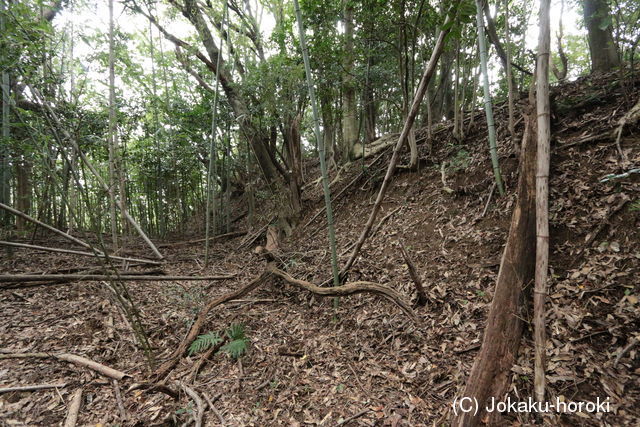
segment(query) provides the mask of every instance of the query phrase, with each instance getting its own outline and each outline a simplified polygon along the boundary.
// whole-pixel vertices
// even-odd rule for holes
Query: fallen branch
[[[162,262],[144,259],[132,258],[109,255],[99,252],[95,253],[78,251],[65,249],[47,247],[35,245],[4,241],[0,241],[0,245],[7,246],[18,247],[50,252],[65,253],[83,256],[94,257],[117,260],[141,263],[145,264],[162,265]]]
[[[0,203],[0,208],[9,212],[26,220],[44,228],[65,238],[75,243],[88,249],[93,249],[91,245],[64,232],[40,221],[30,216],[7,205]]]
[[[118,409],[120,414],[120,418],[123,422],[127,420],[127,416],[122,399],[119,384],[117,380],[113,379],[112,382],[116,399]]]
[[[370,411],[372,410],[369,408],[365,408],[359,412],[337,423],[337,425],[344,425],[364,415]]]
[[[137,390],[142,390],[147,393],[160,392],[165,394],[175,400],[179,400],[179,394],[178,392],[163,384],[157,383],[137,383],[130,386],[126,393]]]
[[[0,360],[6,359],[23,358],[40,358],[44,359],[53,358],[86,367],[112,379],[120,380],[130,376],[122,372],[114,369],[78,355],[66,353],[53,354],[49,353],[4,353],[0,355]]]
[[[487,201],[483,210],[481,217],[483,217],[485,216],[487,211],[493,194],[495,190],[496,186],[495,182],[494,182],[491,187],[489,195],[487,199]]]
[[[185,281],[226,280],[235,277],[235,275],[203,276],[173,276],[139,275],[118,275],[88,274],[84,275],[80,274],[56,274],[34,275],[0,275],[0,283],[17,282],[54,281],[58,280],[79,281],[106,281],[115,279],[119,281]]]
[[[195,422],[196,427],[202,427],[202,421],[204,414],[204,404],[202,400],[198,394],[194,390],[183,383],[179,384],[183,390],[190,397],[195,401],[197,408],[197,412],[192,414]]]
[[[83,394],[82,388],[78,388],[75,392],[72,397],[67,414],[64,425],[64,427],[75,427],[77,420],[82,401],[82,392]]]
[[[636,345],[640,342],[638,339],[635,338],[630,341],[626,347],[622,349],[618,355],[617,355],[613,364],[614,369],[618,364],[622,358],[627,353]]]
[[[61,388],[66,386],[66,383],[57,383],[55,384],[48,384],[28,385],[22,386],[6,387],[0,388],[0,394],[4,393],[13,392],[17,392],[34,391],[55,388]]]
[[[234,291],[211,300],[199,313],[195,321],[192,325],[188,333],[177,348],[165,363],[158,368],[154,375],[157,378],[164,378],[173,368],[177,363],[180,357],[186,352],[188,347],[191,343],[199,335],[208,314],[213,308],[226,302],[244,297],[259,286],[264,279],[268,276],[268,272],[264,272],[259,276],[243,287]]]
[[[226,423],[222,415],[217,409],[214,405],[214,402],[220,398],[221,394],[219,394],[215,397],[212,399],[209,398],[207,394],[203,392],[203,395],[209,406],[214,413],[217,417],[220,422],[220,425],[224,426]]]
[[[417,272],[415,265],[411,259],[403,243],[399,240],[399,244],[401,251],[402,255],[408,268],[410,276],[415,285],[418,297],[416,303],[418,306],[422,306],[426,305],[427,301],[427,296],[426,296],[420,275]]]
[[[234,291],[211,300],[199,313],[188,333],[166,362],[154,373],[154,377],[159,380],[166,377],[178,362],[181,356],[187,351],[188,347],[199,335],[209,312],[217,306],[243,297],[259,287],[263,281],[272,275],[280,277],[291,284],[298,286],[320,296],[346,296],[361,293],[372,293],[380,295],[388,299],[401,308],[415,324],[419,322],[410,306],[402,297],[393,290],[385,286],[370,282],[355,282],[340,286],[327,288],[317,286],[309,282],[296,279],[276,267],[274,262],[270,262],[265,271],[246,285]]]

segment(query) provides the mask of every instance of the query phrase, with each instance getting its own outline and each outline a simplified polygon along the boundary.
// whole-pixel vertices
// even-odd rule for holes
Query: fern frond
[[[233,340],[221,347],[221,351],[225,352],[225,353],[229,354],[232,358],[237,359],[241,356],[247,351],[247,347],[248,341],[244,336],[242,339],[237,339]]]
[[[189,356],[194,354],[210,348],[220,343],[222,339],[217,332],[211,332],[199,336],[193,341],[188,350]]]
[[[231,324],[229,328],[225,331],[230,340],[243,340],[245,339],[245,335],[244,326],[243,324]]]

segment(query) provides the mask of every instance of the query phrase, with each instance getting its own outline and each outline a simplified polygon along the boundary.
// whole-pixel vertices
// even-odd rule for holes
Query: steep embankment
[[[403,241],[423,279],[429,302],[416,310],[422,324],[418,329],[391,303],[366,295],[343,298],[334,312],[331,300],[322,300],[273,280],[246,298],[212,311],[206,330],[221,330],[233,323],[243,323],[253,345],[239,364],[222,355],[212,356],[196,376],[192,387],[204,396],[219,397],[214,406],[231,425],[334,425],[351,418],[350,425],[431,425],[437,421],[447,424],[453,398],[461,392],[481,339],[515,195],[517,158],[506,130],[506,107],[497,107],[500,161],[509,193],[506,197],[491,196],[492,178],[482,114],[478,114],[463,143],[455,142],[447,125],[434,129],[433,153],[429,154],[427,144],[420,144],[420,171],[397,173],[378,219],[384,221],[366,244],[348,279],[386,283],[408,298],[415,298],[415,290],[397,244]],[[640,360],[633,340],[638,338],[640,251],[640,174],[600,183],[604,176],[622,171],[614,141],[605,135],[637,100],[637,88],[622,87],[610,77],[588,78],[555,89],[550,215],[552,238],[550,293],[548,303],[549,348],[548,373],[550,397],[564,396],[569,402],[611,398],[612,414],[563,415],[553,422],[568,425],[632,425],[640,421]],[[147,375],[143,354],[135,348],[132,333],[101,285],[92,283],[4,291],[0,305],[0,346],[15,351],[66,351],[83,355],[125,371],[140,379]],[[168,247],[167,273],[199,274],[238,271],[237,279],[206,285],[196,282],[130,284],[130,291],[161,359],[171,353],[185,333],[185,328],[205,301],[244,284],[264,270],[264,262],[251,251],[253,245],[242,245],[243,237],[214,244],[215,266],[203,272],[200,244]],[[68,385],[59,391],[66,400],[77,387],[84,387],[86,398],[80,422],[120,422],[112,385],[92,373],[51,361],[1,360],[0,369],[5,384],[64,381]],[[334,204],[339,249],[343,263],[364,225],[388,163],[389,152],[363,172],[360,162],[353,165],[332,188],[334,196],[351,183]],[[323,204],[319,186],[305,192],[305,217],[293,236],[283,242],[279,255],[290,274],[318,284],[331,278],[323,214],[308,223]],[[0,417],[29,424],[52,424],[64,418],[66,407],[55,393],[0,395]],[[147,425],[170,419],[186,421],[196,406],[184,395],[177,402],[162,393],[123,392],[124,407],[131,418]],[[77,258],[16,253],[13,258],[1,260],[2,272],[20,272],[77,267]],[[526,330],[511,389],[521,398],[531,396],[533,359],[530,330]],[[630,127],[621,141],[630,165],[640,165],[639,126]],[[191,381],[197,356],[183,359],[170,378]],[[204,418],[214,426],[218,418],[208,411]],[[527,422],[526,414],[511,415],[513,421]],[[445,163],[445,182],[453,191],[444,190],[441,164]],[[306,173],[310,181],[318,172],[312,166]],[[420,130],[417,138],[423,142],[426,132]]]

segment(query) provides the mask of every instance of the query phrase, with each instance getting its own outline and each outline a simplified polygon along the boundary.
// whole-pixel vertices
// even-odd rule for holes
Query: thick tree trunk
[[[533,109],[525,118],[525,128],[516,203],[512,215],[510,228],[502,258],[493,298],[486,325],[480,351],[476,359],[462,396],[477,400],[479,407],[478,413],[463,413],[458,410],[451,424],[457,426],[477,426],[485,415],[483,410],[489,398],[502,399],[508,387],[512,366],[515,360],[519,346],[525,317],[523,298],[524,290],[532,281],[534,270],[534,258],[530,255],[535,252],[535,163],[536,141],[536,117]]]
[[[588,39],[592,68],[592,72],[606,72],[620,65],[620,61],[612,33],[612,28],[610,22],[610,13],[608,4],[606,0],[584,0],[583,5],[583,12],[584,20],[588,33]]]

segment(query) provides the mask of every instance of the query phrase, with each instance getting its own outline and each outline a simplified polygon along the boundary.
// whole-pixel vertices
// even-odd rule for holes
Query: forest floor
[[[398,246],[403,241],[424,282],[429,303],[415,309],[420,322],[416,326],[396,305],[367,293],[341,299],[336,309],[332,299],[322,299],[273,278],[244,298],[213,309],[204,331],[222,331],[232,324],[243,324],[251,343],[247,354],[235,361],[225,354],[215,354],[193,375],[199,354],[181,359],[166,385],[178,391],[180,381],[210,399],[227,425],[391,425],[448,425],[453,399],[461,394],[480,344],[514,202],[518,161],[506,128],[506,106],[497,107],[500,162],[509,194],[501,198],[493,191],[483,115],[479,113],[463,142],[452,139],[450,123],[435,128],[432,154],[425,143],[419,145],[422,162],[418,172],[401,171],[395,177],[378,219],[387,219],[365,245],[348,281],[367,280],[388,285],[405,297],[415,301],[415,289]],[[640,173],[601,183],[602,177],[640,166],[640,126],[629,126],[621,142],[629,163],[622,166],[613,140],[609,137],[590,138],[615,129],[618,120],[637,102],[638,86],[622,87],[610,76],[583,79],[554,88],[554,103],[550,208],[551,242],[549,295],[547,305],[548,344],[547,359],[548,398],[579,402],[609,399],[611,413],[548,415],[546,425],[639,425],[640,419],[640,347],[632,344],[640,340]],[[105,286],[98,281],[0,290],[0,349],[4,352],[65,352],[80,355],[128,373],[132,378],[118,382],[127,419],[121,419],[114,383],[91,370],[54,359],[0,359],[0,387],[42,383],[66,383],[57,389],[0,394],[0,425],[57,425],[65,419],[71,397],[79,387],[84,391],[79,423],[83,425],[170,425],[187,423],[198,410],[194,400],[181,392],[177,400],[163,393],[128,389],[148,378],[150,370],[130,328]],[[201,275],[235,272],[236,278],[219,282],[132,282],[127,285],[160,362],[176,348],[201,307],[209,300],[244,285],[264,271],[265,262],[252,251],[265,237],[240,247],[246,236],[213,243],[213,266],[204,270],[202,243],[161,247],[167,258],[164,274]],[[290,275],[318,284],[332,277],[324,215],[305,225],[323,205],[319,185],[305,191],[305,215],[293,236],[284,240],[278,254]],[[339,251],[343,264],[363,227],[388,164],[389,151],[334,202]],[[90,266],[90,258],[19,250],[1,255],[0,273],[50,273]],[[512,377],[511,396],[523,400],[532,395],[533,351],[531,328],[527,326]],[[336,194],[362,172],[362,164],[356,161],[331,190]],[[526,414],[512,414],[503,419],[508,426],[533,422]],[[34,240],[46,246],[68,247],[56,238],[41,236]],[[204,418],[205,425],[220,425],[219,417],[207,408]],[[142,257],[145,253],[141,243],[128,251]],[[445,191],[440,167],[445,160],[445,182],[452,191]],[[309,164],[308,183],[317,175],[316,167]],[[521,136],[523,124],[520,119],[516,131]],[[424,142],[425,129],[417,137]]]

